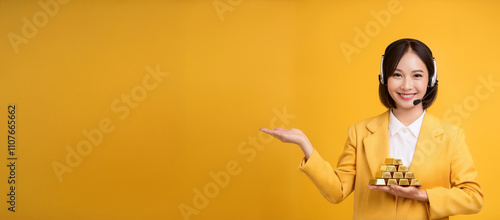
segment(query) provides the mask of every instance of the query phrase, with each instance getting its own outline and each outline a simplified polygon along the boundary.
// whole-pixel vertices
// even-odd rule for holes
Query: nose
[[[412,88],[413,84],[413,82],[411,78],[409,77],[404,77],[403,82],[401,86],[401,89],[406,90],[410,90]]]

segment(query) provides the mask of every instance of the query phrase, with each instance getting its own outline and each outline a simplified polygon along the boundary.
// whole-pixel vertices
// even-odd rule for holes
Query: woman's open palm
[[[268,128],[263,128],[259,129],[259,130],[268,134],[278,139],[283,142],[288,143],[302,144],[306,142],[307,141],[307,137],[305,135],[301,130],[293,128],[289,129],[285,129],[277,127],[273,130],[267,129]]]

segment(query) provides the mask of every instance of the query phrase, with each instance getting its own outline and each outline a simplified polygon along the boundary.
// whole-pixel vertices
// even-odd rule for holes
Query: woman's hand
[[[294,143],[299,145],[304,143],[307,141],[307,137],[305,135],[301,130],[293,128],[291,129],[285,129],[277,127],[273,130],[267,129],[268,128],[263,128],[259,129],[259,130],[272,136],[276,138],[285,143]]]
[[[285,129],[277,127],[273,130],[272,130],[265,128],[260,128],[259,130],[272,136],[276,138],[285,143],[293,143],[299,145],[303,151],[307,160],[311,154],[312,154],[313,150],[312,146],[306,136],[301,130],[293,128],[291,129]]]
[[[428,198],[427,194],[424,190],[420,190],[417,188],[413,186],[405,187],[395,185],[387,186],[382,186],[368,185],[368,188],[383,191],[399,197],[401,197],[413,199],[420,201],[427,202]]]

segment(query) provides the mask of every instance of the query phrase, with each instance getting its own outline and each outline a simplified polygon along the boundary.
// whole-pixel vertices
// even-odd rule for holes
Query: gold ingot
[[[403,165],[402,160],[403,159],[387,158],[385,160],[385,164],[388,165]]]
[[[412,179],[411,182],[411,184],[409,185],[413,186],[417,186],[417,187],[421,186],[421,184],[419,180],[417,179]]]
[[[386,185],[386,183],[384,179],[370,179],[369,184],[370,185]]]
[[[391,179],[392,177],[391,173],[389,172],[382,172],[381,177],[381,178],[386,179]]]
[[[380,170],[376,172],[375,177],[377,179],[371,179],[369,183],[371,185],[388,185],[411,186],[419,187],[422,185],[418,179],[415,179],[415,176],[413,172],[409,172],[409,166],[404,166],[402,160],[403,159],[391,158],[385,158],[385,164],[380,166]]]
[[[387,167],[387,171],[390,172],[396,172],[397,170],[396,166],[390,165],[388,166]]]
[[[403,177],[403,173],[401,172],[394,172],[393,174],[393,178],[398,179],[404,178]]]
[[[385,160],[385,164],[387,164],[392,165],[394,160],[394,158],[386,158]]]
[[[398,171],[401,172],[407,172],[408,171],[408,167],[406,166],[401,165],[398,167]]]
[[[396,166],[392,165],[383,165],[381,166],[379,171],[386,172],[395,172],[397,171]]]
[[[395,179],[389,179],[387,183],[387,185],[398,185],[398,181]]]
[[[387,167],[386,165],[381,165],[379,171],[386,171]]]
[[[402,159],[394,159],[393,164],[396,165],[403,165]]]
[[[406,171],[405,176],[404,178],[408,179],[412,179],[416,177],[414,176],[413,172],[407,172]]]
[[[379,171],[387,171],[387,165],[381,165]]]
[[[408,186],[409,184],[408,179],[400,179],[399,181],[399,185],[402,186]]]

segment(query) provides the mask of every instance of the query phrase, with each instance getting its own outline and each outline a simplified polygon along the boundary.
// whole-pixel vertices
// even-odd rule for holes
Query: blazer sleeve
[[[462,129],[459,129],[455,139],[451,142],[450,153],[450,178],[451,188],[438,187],[426,190],[429,201],[429,213],[431,219],[441,218],[458,214],[470,214],[479,212],[483,206],[484,197],[479,183],[476,181],[477,171],[473,164],[473,161],[468,148],[465,143],[465,136]]]
[[[343,200],[353,191],[356,171],[356,133],[353,125],[349,129],[349,136],[345,144],[344,150],[339,159],[336,169],[333,169],[329,162],[324,160],[315,149],[308,160],[303,159],[299,167],[299,170],[303,171],[316,186],[324,197],[330,202],[335,204],[340,202]]]

